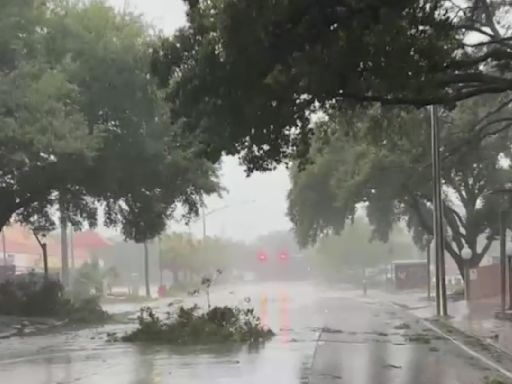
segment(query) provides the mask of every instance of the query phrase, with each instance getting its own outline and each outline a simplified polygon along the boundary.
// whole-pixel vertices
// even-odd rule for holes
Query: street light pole
[[[203,230],[203,240],[207,239],[206,238],[207,233],[206,226],[206,217],[223,210],[233,207],[235,205],[225,205],[207,212],[205,211],[205,207],[203,204],[201,208],[202,232]],[[235,204],[238,205],[242,205],[251,204],[255,202],[255,200],[250,200],[246,201],[243,201]]]
[[[445,277],[444,242],[444,229],[442,199],[442,183],[440,163],[440,150],[439,123],[438,106],[434,105],[431,108],[431,132],[432,166],[433,192],[433,211],[434,209],[433,219],[436,265],[436,308],[438,316],[447,316],[446,284]]]
[[[201,206],[202,225],[203,237],[203,242],[206,238],[206,215],[204,207],[204,206],[205,205]]]

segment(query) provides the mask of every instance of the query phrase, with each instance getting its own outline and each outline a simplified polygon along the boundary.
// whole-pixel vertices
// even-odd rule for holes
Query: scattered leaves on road
[[[339,334],[345,333],[344,332],[343,330],[335,329],[328,327],[324,327],[323,330],[324,333]]]
[[[429,335],[423,334],[412,334],[414,335],[409,335],[405,336],[407,341],[408,341],[411,343],[426,344],[430,344],[431,342],[431,338]]]
[[[394,329],[399,330],[406,330],[411,329],[411,326],[409,324],[405,323],[401,323],[397,325],[394,328]]]

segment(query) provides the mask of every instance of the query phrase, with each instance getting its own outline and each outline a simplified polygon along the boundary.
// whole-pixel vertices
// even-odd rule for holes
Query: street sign
[[[470,280],[472,281],[477,280],[478,276],[478,274],[477,269],[470,269],[469,274]]]

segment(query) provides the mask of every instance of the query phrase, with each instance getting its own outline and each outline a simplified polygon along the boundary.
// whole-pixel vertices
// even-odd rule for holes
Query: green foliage
[[[356,210],[364,211],[372,228],[372,238],[387,241],[391,230],[397,223],[406,223],[416,245],[424,249],[432,233],[430,143],[430,130],[428,116],[425,112],[400,108],[384,108],[373,106],[369,108],[360,108],[348,113],[336,114],[317,124],[315,141],[310,153],[312,163],[303,170],[295,169],[292,173],[292,188],[289,194],[289,214],[302,245],[314,243],[325,235],[342,232],[347,221],[353,220]],[[443,193],[447,235],[446,249],[461,269],[464,262],[461,255],[464,249],[471,250],[470,267],[476,267],[488,251],[498,231],[497,220],[499,209],[505,205],[503,199],[491,192],[505,186],[512,181],[512,171],[506,164],[511,160],[509,127],[511,121],[507,95],[502,98],[483,97],[464,102],[451,112],[443,111],[442,120]]]
[[[88,324],[103,323],[110,320],[111,316],[105,311],[104,311],[99,303],[98,297],[94,296],[90,296],[73,304],[67,311],[66,316],[69,322],[76,324]]]
[[[485,384],[504,384],[507,382],[500,378],[492,377],[494,378],[486,378],[485,380]]]
[[[173,216],[177,205],[185,206],[186,216],[197,214],[203,195],[218,191],[216,167],[194,155],[192,148],[177,140],[176,130],[163,125],[169,115],[162,98],[149,74],[150,48],[155,42],[155,36],[139,17],[129,13],[116,11],[101,2],[8,0],[7,11],[0,16],[0,29],[14,28],[7,35],[13,43],[8,44],[0,37],[0,127],[0,197],[3,203],[0,209],[0,227],[13,217],[33,227],[52,229],[55,224],[51,213],[60,199],[68,220],[76,227],[85,224],[96,226],[98,203],[104,207],[106,226],[119,226],[126,238],[141,242],[157,236],[165,227],[166,221]]]
[[[310,122],[315,111],[343,107],[352,102],[378,101],[388,104],[406,104],[418,106],[445,104],[452,106],[456,102],[479,94],[503,92],[512,88],[509,74],[512,51],[509,41],[510,19],[499,15],[510,13],[510,5],[498,0],[469,0],[463,6],[449,0],[354,1],[312,0],[281,1],[267,0],[189,0],[188,24],[169,39],[164,39],[154,53],[153,72],[167,90],[172,119],[188,136],[193,135],[202,145],[202,151],[214,161],[224,152],[241,154],[249,170],[272,168],[277,162],[306,156],[312,131]],[[474,46],[467,40],[480,42]]]
[[[140,309],[139,322],[139,327],[133,332],[122,337],[122,341],[133,342],[143,342],[163,344],[188,345],[198,345],[228,343],[246,343],[251,344],[264,342],[270,339],[274,334],[270,329],[265,329],[260,325],[260,320],[254,313],[253,309],[246,309],[226,307],[215,307],[204,313],[198,314],[198,307],[185,308],[180,306],[174,319],[170,316],[165,320],[161,319],[148,307]]]
[[[104,293],[104,283],[110,283],[117,278],[118,274],[114,266],[107,269],[101,267],[98,262],[86,262],[79,267],[75,273],[72,286],[71,293],[74,300],[82,300],[89,297],[92,294],[96,296],[102,296]]]
[[[110,317],[100,306],[97,297],[92,296],[73,302],[64,296],[64,289],[62,285],[59,281],[49,280],[42,280],[41,276],[29,275],[14,281],[10,280],[0,283],[0,314],[3,315],[27,317],[48,317],[52,318],[65,319],[73,323],[83,324],[84,323],[95,323],[107,321]]]
[[[62,310],[69,305],[63,294],[63,286],[57,281],[50,280],[48,281],[42,281],[34,276],[30,276],[16,281],[9,280],[0,283],[0,313],[4,315],[34,317],[32,316],[49,317],[59,316]]]

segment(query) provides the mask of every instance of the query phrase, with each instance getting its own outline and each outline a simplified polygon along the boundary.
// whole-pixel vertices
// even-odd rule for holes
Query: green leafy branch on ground
[[[188,308],[180,307],[174,319],[169,312],[167,318],[163,320],[148,307],[141,308],[139,318],[139,327],[134,331],[122,337],[121,341],[132,342],[143,342],[182,345],[229,343],[242,343],[253,344],[267,341],[275,335],[271,330],[263,327],[259,318],[252,309],[246,309],[227,307],[214,307],[204,313],[198,313],[198,306]]]

